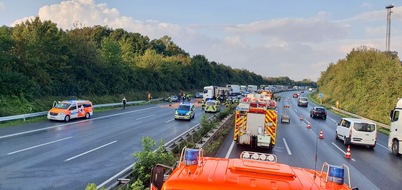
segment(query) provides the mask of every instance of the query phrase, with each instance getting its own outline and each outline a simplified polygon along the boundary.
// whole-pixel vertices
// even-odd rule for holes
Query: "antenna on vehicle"
[[[317,173],[316,169],[317,161],[318,154],[317,153],[318,149],[317,151],[318,143],[318,138],[317,136],[315,143],[315,153],[314,168],[314,172],[315,170],[313,178],[315,179],[316,177],[316,173]],[[318,121],[318,124],[316,134],[320,133],[318,132],[320,128],[320,121]]]

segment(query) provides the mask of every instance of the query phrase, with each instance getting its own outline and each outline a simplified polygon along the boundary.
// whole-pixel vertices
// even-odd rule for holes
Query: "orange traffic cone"
[[[310,121],[308,121],[307,128],[310,129],[311,128],[310,123]]]
[[[345,158],[350,159],[351,157],[350,149],[350,145],[348,145],[347,151],[345,157]]]
[[[323,133],[321,129],[320,131],[319,138],[322,139],[323,139]]]
[[[300,119],[302,122],[303,118],[302,115],[300,115]]]

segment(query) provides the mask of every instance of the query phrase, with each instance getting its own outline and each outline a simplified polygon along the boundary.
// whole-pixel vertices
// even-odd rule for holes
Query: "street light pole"
[[[391,4],[385,7],[387,10],[387,20],[386,37],[386,51],[389,52],[390,50],[390,36],[391,30],[390,32],[391,24],[391,16],[392,10],[391,10],[394,6],[395,5]]]

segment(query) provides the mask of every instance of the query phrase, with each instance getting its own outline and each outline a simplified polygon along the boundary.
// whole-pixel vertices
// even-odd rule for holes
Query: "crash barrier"
[[[132,169],[135,163],[134,163],[124,169],[101,184],[97,186],[97,189],[104,189],[108,190],[113,189],[120,189],[117,187],[126,185],[120,179],[129,179],[132,172]],[[175,138],[171,140],[163,145],[165,151],[170,151],[177,147],[183,142],[188,139],[193,138],[193,135],[203,126],[199,123]],[[201,148],[207,145],[212,142],[216,135],[230,122],[230,118],[234,116],[233,113],[222,120],[214,130],[213,128],[211,133],[210,131],[206,136],[202,137],[202,140],[196,144],[196,148],[201,147]],[[215,119],[218,117],[219,113],[207,118],[208,122]],[[128,183],[131,181],[127,182]]]
[[[347,111],[342,110],[335,107],[331,107],[331,109],[332,109],[339,112],[352,116],[358,118],[370,121],[371,122],[376,123],[376,125],[383,128],[390,129],[390,126],[382,123],[380,123],[376,121],[371,120],[355,114],[347,112]]]
[[[45,112],[39,112],[26,114],[10,116],[0,117],[0,123],[3,122],[8,121],[17,120],[21,119],[25,121],[25,119],[30,118],[36,117],[43,116],[47,115],[48,111],[43,111]],[[108,107],[119,106],[123,106],[122,102],[118,102],[120,103],[99,104],[92,106],[95,108]],[[128,102],[125,104],[136,104],[148,102],[145,100],[141,100],[143,101],[134,101]],[[161,98],[157,98],[159,99],[153,99],[150,101],[159,101],[163,99]]]
[[[218,127],[214,128],[203,137],[201,139],[195,146],[196,149],[205,148],[203,147],[207,146],[216,139],[216,138],[227,125],[229,125],[231,120],[234,116],[234,114],[231,114],[223,119],[217,126]]]

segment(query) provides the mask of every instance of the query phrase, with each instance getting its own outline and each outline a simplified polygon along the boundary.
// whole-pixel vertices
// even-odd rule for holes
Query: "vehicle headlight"
[[[61,112],[57,115],[64,116],[65,115],[64,112]]]
[[[190,112],[187,112],[186,115],[190,115]]]
[[[175,114],[178,115],[178,111],[175,111]]]

